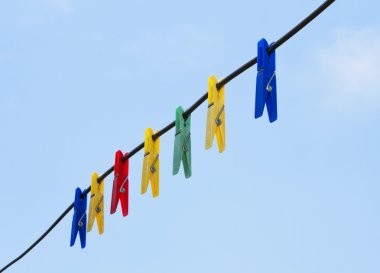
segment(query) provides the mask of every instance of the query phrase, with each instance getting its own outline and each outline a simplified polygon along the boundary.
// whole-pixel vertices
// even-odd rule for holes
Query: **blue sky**
[[[150,193],[139,195],[143,156],[141,152],[130,160],[130,215],[124,219],[119,211],[114,215],[105,214],[105,234],[99,237],[95,230],[87,235],[87,247],[83,251],[78,244],[69,248],[72,211],[42,243],[7,272],[121,272],[146,273],[194,272],[371,273],[380,271],[379,164],[380,42],[380,25],[378,1],[336,1],[324,14],[276,51],[279,120],[271,125],[266,117],[254,120],[255,66],[226,86],[226,116],[227,148],[223,154],[218,154],[215,142],[212,150],[204,151],[206,104],[192,114],[192,140],[193,176],[185,181],[182,171],[176,176],[171,175],[174,132],[170,131],[161,138],[160,166],[160,196],[154,200]],[[321,1],[186,1],[130,1],[14,0],[0,2],[0,104],[1,142],[0,171],[2,175],[0,266],[5,265],[34,241],[73,200],[75,187],[88,187],[93,170],[102,173],[113,164],[115,150],[130,150],[142,142],[146,127],[160,129],[174,119],[176,106],[188,107],[206,91],[208,77],[212,74],[223,77],[256,55],[256,43],[263,37],[275,41],[323,2]],[[112,175],[105,182],[105,209],[109,211],[112,183]]]

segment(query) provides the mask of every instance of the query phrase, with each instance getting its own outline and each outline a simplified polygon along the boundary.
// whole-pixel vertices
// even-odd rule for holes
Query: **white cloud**
[[[327,43],[328,47],[320,51],[318,58],[321,65],[322,72],[328,80],[327,85],[327,103],[338,110],[345,111],[358,111],[363,107],[367,107],[371,105],[377,105],[380,101],[380,29],[340,29],[335,32],[333,43]]]

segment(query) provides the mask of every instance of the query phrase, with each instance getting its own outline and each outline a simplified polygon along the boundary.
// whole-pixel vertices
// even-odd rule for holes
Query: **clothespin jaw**
[[[207,114],[206,137],[206,141],[205,148],[207,149],[211,148],[215,134],[216,136],[218,147],[219,152],[222,153],[225,149],[225,145],[226,140],[225,135],[225,114],[224,95],[225,93],[223,85],[218,91],[217,86],[218,80],[213,74],[208,80],[208,109]]]
[[[87,221],[86,217],[87,199],[87,195],[86,195],[82,197],[82,192],[80,188],[78,187],[75,192],[74,207],[74,211],[72,224],[71,235],[70,246],[74,246],[76,238],[78,233],[79,233],[80,240],[81,244],[81,248],[85,248],[86,244],[86,221]]]
[[[104,180],[102,180],[99,184],[98,181],[98,174],[95,172],[92,173],[91,184],[91,195],[90,200],[88,224],[87,228],[87,232],[91,232],[95,219],[96,218],[97,225],[98,227],[98,231],[100,235],[103,234],[104,230]]]
[[[181,161],[182,161],[185,177],[188,178],[191,176],[191,136],[190,132],[191,118],[190,114],[185,120],[183,116],[184,110],[180,105],[176,110],[176,118],[175,123],[176,127],[175,136],[174,148],[173,163],[173,175],[178,174],[180,167]]]
[[[159,193],[159,148],[160,144],[159,139],[153,140],[153,131],[151,128],[147,128],[145,133],[144,152],[144,156],[142,173],[141,190],[141,194],[144,194],[147,190],[149,181],[151,181],[151,185],[153,197],[158,197]]]
[[[110,213],[112,214],[116,212],[119,200],[120,200],[122,210],[122,214],[124,217],[128,215],[129,205],[129,177],[128,179],[129,171],[129,159],[126,159],[123,163],[123,155],[122,151],[118,150],[115,155],[114,176]],[[127,155],[128,153],[124,154]]]
[[[275,65],[275,53],[274,49],[269,55],[267,51],[269,47],[267,42],[265,39],[261,39],[258,43],[258,47],[257,68],[258,72],[256,82],[256,93],[255,114],[255,118],[260,118],[263,114],[265,105],[267,106],[267,110],[270,122],[274,122],[277,118],[277,95]]]

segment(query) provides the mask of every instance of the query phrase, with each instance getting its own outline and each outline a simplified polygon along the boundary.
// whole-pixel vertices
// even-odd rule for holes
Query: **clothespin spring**
[[[81,217],[78,222],[78,226],[81,227],[83,227],[83,222],[82,221],[85,215],[86,215],[86,211]]]
[[[269,80],[267,85],[266,88],[267,91],[270,92],[272,91],[272,86],[270,86],[271,81],[273,80],[275,76],[275,72],[274,72]]]
[[[121,192],[119,193],[124,193],[125,192],[124,185],[126,182],[128,178],[128,175],[123,182],[119,190]],[[116,175],[115,173],[114,179],[115,179],[119,176],[118,172]]]
[[[222,122],[220,118],[221,115],[224,110],[224,107],[226,106],[223,105],[216,117],[215,120],[216,123],[219,127],[222,123]]]
[[[120,188],[120,191],[121,193],[125,193],[125,190],[124,185],[128,179],[128,175],[123,182]]]
[[[104,196],[103,195],[97,204],[95,210],[97,213],[100,213],[101,211],[100,205],[103,200],[104,200]]]
[[[154,165],[155,165],[159,157],[159,155],[157,155],[152,164],[150,167],[150,171],[153,173],[156,172],[156,169]]]
[[[185,140],[182,148],[183,152],[187,152],[188,150],[187,142],[188,143],[189,142],[191,134],[190,135],[190,131],[186,139],[187,140]]]

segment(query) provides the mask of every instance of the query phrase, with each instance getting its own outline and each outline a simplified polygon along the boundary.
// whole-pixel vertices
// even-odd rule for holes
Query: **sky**
[[[143,156],[142,151],[130,159],[130,213],[123,219],[120,209],[113,216],[109,214],[113,175],[105,179],[105,233],[99,237],[95,229],[87,235],[87,247],[81,250],[79,240],[70,248],[72,210],[36,248],[6,272],[122,272],[145,273],[197,272],[320,273],[367,273],[380,272],[380,177],[379,166],[380,108],[380,23],[378,2],[345,0],[336,2],[314,21],[276,51],[278,108],[278,121],[269,124],[266,111],[261,119],[254,119],[256,65],[225,86],[226,124],[226,151],[219,155],[215,141],[211,150],[204,150],[207,105],[203,103],[192,115],[192,177],[185,180],[182,167],[177,176],[172,175],[174,131],[170,131],[160,138],[160,197],[153,199],[149,188],[145,195],[140,195],[141,172]],[[264,37],[270,42],[277,40],[323,2],[315,0],[231,1],[135,1],[12,0],[0,2],[0,171],[2,178],[0,253],[1,268],[33,243],[73,201],[76,187],[88,188],[92,172],[104,173],[113,163],[116,150],[128,151],[143,142],[146,127],[158,130],[174,120],[176,106],[188,107],[207,91],[207,78],[214,73],[220,79],[257,55],[257,42]]]

